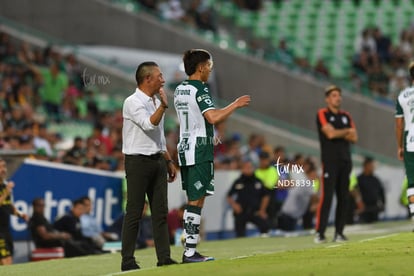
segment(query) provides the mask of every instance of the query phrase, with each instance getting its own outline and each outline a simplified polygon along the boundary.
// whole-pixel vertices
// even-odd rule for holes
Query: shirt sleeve
[[[234,196],[232,195],[235,194],[236,190],[235,191],[235,186],[239,179],[238,179],[234,182],[233,183],[230,189],[227,194],[228,197]]]
[[[145,108],[144,104],[139,101],[135,100],[135,101],[130,100],[126,102],[125,101],[123,116],[127,119],[129,119],[135,124],[141,128],[145,131],[148,131],[153,130],[157,127],[151,123],[150,118],[152,114]]]
[[[395,117],[398,118],[403,117],[403,111],[398,98],[397,97],[396,104],[396,108]]]
[[[348,113],[346,113],[347,116],[349,120],[349,126],[352,128],[356,128],[356,127],[352,118],[350,114]]]
[[[164,129],[164,125],[162,122],[162,125],[160,124],[162,127],[160,128],[161,132],[161,150],[165,152],[167,151],[166,141]]]
[[[205,86],[203,87],[197,91],[196,96],[196,101],[199,107],[202,114],[209,110],[214,109],[215,109],[215,107],[207,86]]]
[[[324,126],[328,123],[326,119],[325,113],[325,109],[320,109],[317,114],[317,123],[318,129],[322,128]]]

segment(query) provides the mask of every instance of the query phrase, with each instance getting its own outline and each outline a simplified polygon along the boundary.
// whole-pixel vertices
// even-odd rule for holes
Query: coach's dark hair
[[[186,51],[183,56],[184,67],[185,69],[185,73],[189,76],[193,75],[196,71],[197,67],[200,63],[203,63],[211,59],[211,56],[209,52],[205,50],[201,49],[192,49]]]
[[[145,78],[146,77],[151,74],[153,67],[158,67],[158,64],[154,62],[150,61],[148,61],[140,64],[137,68],[135,76],[137,84],[138,85],[142,84]]]

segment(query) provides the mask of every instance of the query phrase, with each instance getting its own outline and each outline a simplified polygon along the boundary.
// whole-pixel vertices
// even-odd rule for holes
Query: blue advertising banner
[[[13,191],[14,204],[19,211],[32,215],[32,209],[31,202],[38,197],[43,198],[45,202],[45,216],[49,221],[53,223],[56,217],[62,215],[70,210],[73,200],[86,195],[90,197],[93,205],[93,214],[104,229],[112,224],[117,217],[121,214],[122,196],[122,182],[123,176],[119,174],[76,166],[60,164],[49,162],[36,160],[26,159],[10,179],[15,182],[15,187]],[[15,216],[11,216],[11,223],[14,240],[25,240],[29,238],[29,234],[27,230],[27,223]]]

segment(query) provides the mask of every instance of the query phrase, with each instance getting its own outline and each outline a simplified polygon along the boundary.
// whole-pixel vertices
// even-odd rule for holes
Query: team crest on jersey
[[[348,124],[348,120],[346,116],[342,116],[342,121],[345,125]]]
[[[238,183],[235,185],[235,189],[238,190],[242,190],[244,188],[244,184],[242,183]]]
[[[331,116],[329,120],[332,122],[336,121],[335,120],[335,117]]]
[[[199,181],[198,181],[194,183],[194,187],[198,190],[200,190],[202,187],[203,186],[201,182]]]

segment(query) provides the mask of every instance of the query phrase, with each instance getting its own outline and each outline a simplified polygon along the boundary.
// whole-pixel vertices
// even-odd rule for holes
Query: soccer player
[[[196,247],[199,237],[199,230],[201,218],[201,211],[203,207],[206,196],[214,194],[214,172],[213,157],[214,135],[213,126],[229,117],[236,109],[247,106],[250,102],[250,96],[246,95],[240,97],[227,106],[221,109],[216,109],[212,99],[206,82],[208,81],[213,65],[212,55],[208,51],[201,49],[193,49],[185,52],[183,58],[184,66],[188,79],[179,84],[176,89],[174,95],[174,104],[178,117],[180,125],[180,133],[179,142],[177,146],[182,180],[182,187],[186,192],[188,200],[184,216],[185,244],[185,250],[182,259],[183,263],[202,262],[212,260],[214,258],[203,256],[196,251]]]
[[[408,204],[410,216],[414,221],[414,118],[414,87],[410,86],[401,91],[397,98],[396,107],[396,112],[395,116],[396,120],[396,136],[398,149],[397,153],[399,159],[404,161],[404,164],[408,181],[407,192]],[[414,62],[411,62],[409,66],[409,71],[412,82],[413,85],[414,81]]]
[[[350,149],[350,144],[356,142],[358,138],[356,129],[350,114],[340,109],[342,100],[341,91],[339,87],[331,85],[325,89],[325,100],[327,107],[320,109],[317,114],[317,125],[319,136],[323,169],[322,188],[317,214],[316,228],[317,234],[314,241],[318,243],[326,242],[325,232],[327,225],[332,201],[334,192],[336,192],[337,204],[335,218],[335,227],[334,242],[342,242],[347,240],[343,233],[346,220],[347,205],[349,190],[349,178],[352,168],[352,163]]]
[[[7,168],[5,160],[0,158],[0,265],[11,265],[13,262],[13,249],[14,251],[13,242],[10,226],[10,215],[14,215],[27,221],[28,221],[28,216],[18,211],[13,204],[12,191],[14,187],[14,183],[11,181],[7,181]]]

